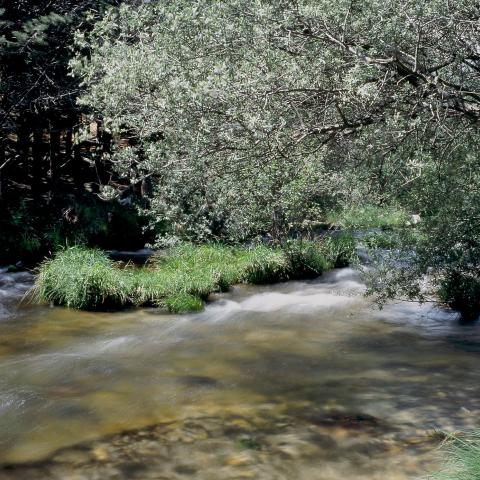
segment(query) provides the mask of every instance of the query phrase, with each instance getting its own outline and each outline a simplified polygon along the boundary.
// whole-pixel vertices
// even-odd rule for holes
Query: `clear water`
[[[422,479],[437,466],[439,437],[436,432],[477,426],[480,410],[480,328],[460,325],[450,313],[414,304],[394,304],[379,312],[362,297],[363,286],[354,271],[342,268],[312,282],[295,282],[263,287],[237,287],[230,293],[221,295],[200,314],[173,316],[154,310],[137,310],[119,313],[92,313],[42,306],[13,307],[29,278],[0,282],[4,313],[0,323],[0,466],[0,479],[219,479],[378,480]]]

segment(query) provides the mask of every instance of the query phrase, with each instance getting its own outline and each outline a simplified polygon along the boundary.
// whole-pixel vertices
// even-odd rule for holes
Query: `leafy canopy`
[[[71,65],[88,90],[81,103],[101,112],[112,131],[129,132],[134,141],[115,155],[119,170],[134,176],[150,175],[157,185],[151,207],[154,220],[167,220],[168,236],[201,239],[218,236],[236,240],[264,232],[281,235],[319,219],[338,202],[397,201],[423,219],[405,270],[378,284],[395,286],[411,295],[418,295],[418,281],[430,265],[441,279],[456,274],[478,277],[479,231],[472,225],[478,217],[478,123],[480,111],[479,5],[473,0],[384,1],[318,0],[234,0],[227,2],[198,0],[153,2],[133,8],[126,5],[110,10],[90,35],[78,35],[77,44],[89,54],[77,56]]]

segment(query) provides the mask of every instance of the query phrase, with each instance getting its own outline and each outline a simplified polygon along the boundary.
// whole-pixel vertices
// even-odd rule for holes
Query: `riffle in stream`
[[[135,310],[119,313],[95,313],[28,305],[15,310],[7,298],[18,298],[20,289],[0,280],[4,315],[0,321],[0,480],[39,479],[103,480],[116,479],[195,479],[398,480],[421,478],[437,467],[439,432],[478,426],[480,407],[480,328],[461,325],[451,313],[410,303],[391,304],[380,312],[362,296],[364,287],[353,269],[340,269],[308,282],[292,282],[264,287],[242,286],[219,296],[201,314],[170,315],[154,310]]]

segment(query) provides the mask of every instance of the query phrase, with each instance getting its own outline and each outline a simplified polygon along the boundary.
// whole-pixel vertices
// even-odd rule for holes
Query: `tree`
[[[112,1],[95,2],[90,0],[75,1],[69,0],[57,0],[53,1],[41,0],[32,3],[24,0],[15,0],[0,9],[0,76],[1,122],[2,130],[10,125],[15,125],[21,112],[28,110],[31,114],[46,112],[54,108],[59,110],[75,106],[76,97],[79,93],[78,82],[69,75],[68,66],[74,32],[78,29],[86,29]]]
[[[61,224],[66,222],[74,205],[87,193],[80,190],[84,182],[97,180],[98,162],[93,169],[79,157],[89,155],[87,149],[74,139],[74,130],[78,130],[81,111],[75,101],[81,90],[78,80],[70,76],[68,63],[72,54],[74,32],[88,30],[109,4],[115,4],[115,0],[39,0],[35,1],[14,0],[3,3],[0,9],[0,211],[0,239],[2,243],[1,261],[16,261],[23,250],[37,250],[42,242],[50,245],[57,241]],[[101,150],[103,138],[100,140],[91,150]],[[45,240],[46,228],[53,240]],[[88,199],[87,204],[95,203],[94,197]]]
[[[237,0],[222,4],[208,0],[155,2],[133,9],[127,6],[110,10],[89,35],[77,38],[77,45],[90,53],[78,56],[72,67],[89,89],[81,102],[99,111],[112,131],[131,130],[136,138],[136,147],[116,153],[119,169],[137,175],[151,174],[157,185],[153,206],[156,219],[169,219],[179,232],[198,238],[217,235],[238,239],[258,232],[285,233],[305,219],[315,219],[338,198],[349,199],[352,191],[384,201],[399,199],[413,211],[421,212],[427,240],[416,245],[416,262],[408,263],[409,283],[422,276],[426,268],[421,254],[442,239],[440,215],[446,215],[452,230],[448,244],[443,244],[450,253],[466,234],[472,254],[461,265],[478,275],[478,231],[462,229],[478,214],[466,186],[478,188],[478,145],[476,141],[480,111],[479,5],[472,0],[415,2],[334,0],[299,1]],[[432,265],[441,278],[449,278],[449,253]],[[415,296],[418,289],[403,288],[399,277],[395,285]]]

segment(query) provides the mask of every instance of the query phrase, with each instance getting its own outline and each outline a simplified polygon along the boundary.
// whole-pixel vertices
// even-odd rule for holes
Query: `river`
[[[264,286],[240,286],[215,298],[201,314],[173,315],[152,309],[110,313],[81,312],[55,307],[17,304],[32,278],[25,274],[0,274],[0,480],[65,479],[77,480],[186,479],[407,480],[422,478],[438,467],[440,432],[477,426],[480,412],[480,327],[462,325],[447,311],[410,303],[396,303],[379,311],[362,296],[364,287],[356,272],[348,268],[333,271],[316,280]]]

